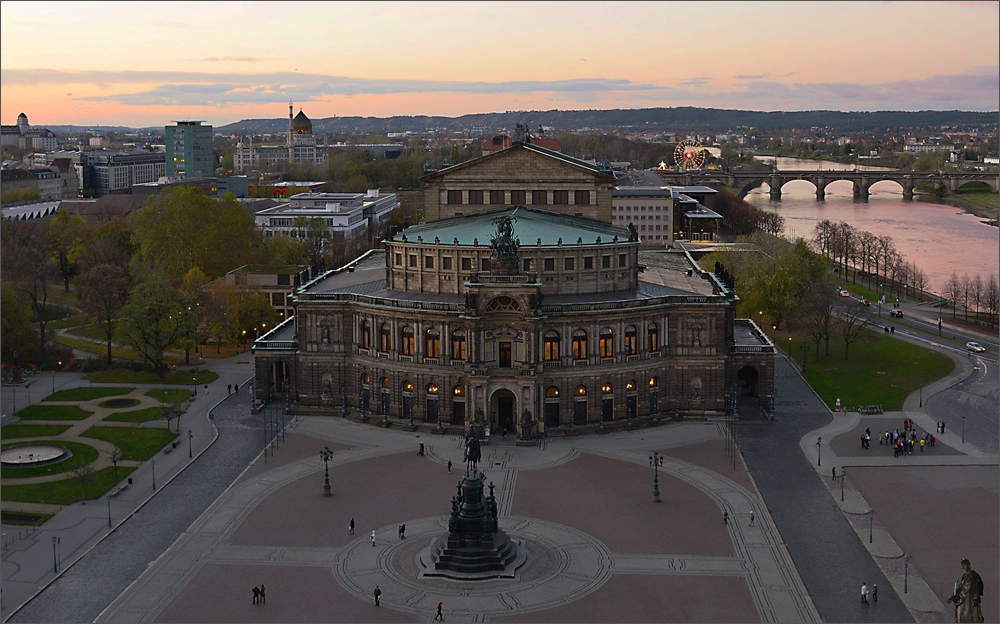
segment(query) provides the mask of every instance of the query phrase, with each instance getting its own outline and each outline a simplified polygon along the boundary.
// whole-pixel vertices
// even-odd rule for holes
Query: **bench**
[[[125,484],[115,489],[111,494],[112,497],[116,497],[128,488],[128,484]]]

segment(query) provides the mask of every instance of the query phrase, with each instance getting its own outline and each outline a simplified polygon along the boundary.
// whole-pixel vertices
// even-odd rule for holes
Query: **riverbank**
[[[935,201],[943,201],[987,221],[990,225],[997,226],[1000,215],[1000,194],[988,192],[978,192],[974,193],[952,194],[940,197],[933,196]]]

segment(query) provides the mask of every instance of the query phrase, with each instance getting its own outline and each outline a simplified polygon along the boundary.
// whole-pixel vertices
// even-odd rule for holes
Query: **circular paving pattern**
[[[429,548],[435,539],[447,532],[447,516],[407,522],[407,538],[378,541],[373,549],[368,536],[363,535],[341,551],[333,572],[342,586],[365,600],[370,600],[376,583],[382,591],[382,601],[385,606],[403,611],[425,614],[433,610],[438,600],[445,596],[451,596],[452,611],[491,615],[510,615],[515,609],[519,612],[547,609],[578,599],[598,589],[610,578],[611,553],[602,542],[571,527],[531,518],[505,516],[500,518],[500,527],[530,555],[515,579],[489,579],[475,582],[453,580],[442,577],[421,577],[420,554]],[[385,527],[377,533],[381,535],[395,534],[394,527]]]
[[[52,444],[25,444],[0,451],[0,463],[9,466],[27,466],[36,465],[58,461],[69,456],[69,451],[64,447]]]

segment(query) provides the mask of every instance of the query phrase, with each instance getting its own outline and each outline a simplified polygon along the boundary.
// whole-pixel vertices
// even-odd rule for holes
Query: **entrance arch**
[[[500,431],[514,432],[515,428],[517,409],[517,399],[514,392],[506,388],[500,388],[493,392],[490,399],[491,426]]]
[[[738,372],[737,378],[740,382],[738,385],[740,396],[750,396],[754,397],[758,396],[759,373],[753,366],[747,365],[741,368]]]

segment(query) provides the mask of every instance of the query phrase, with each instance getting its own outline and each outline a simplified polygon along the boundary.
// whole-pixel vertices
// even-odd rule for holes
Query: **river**
[[[985,280],[990,273],[996,274],[1000,265],[1000,229],[983,223],[982,219],[952,206],[925,199],[919,193],[914,200],[903,200],[901,186],[893,181],[878,182],[871,187],[869,201],[862,201],[853,199],[853,184],[849,181],[834,182],[826,186],[826,200],[817,200],[814,187],[810,182],[795,180],[782,187],[782,198],[777,201],[770,200],[768,186],[759,187],[748,194],[745,201],[761,208],[773,211],[785,218],[785,237],[811,239],[815,224],[825,219],[835,223],[844,221],[860,230],[866,230],[877,236],[890,235],[898,251],[926,273],[931,291],[940,293],[953,271],[959,276],[979,274]],[[779,157],[778,170],[817,170],[820,166],[819,161]],[[821,168],[832,170],[853,170],[855,166],[824,161]],[[869,170],[882,170],[877,167],[865,167]]]

